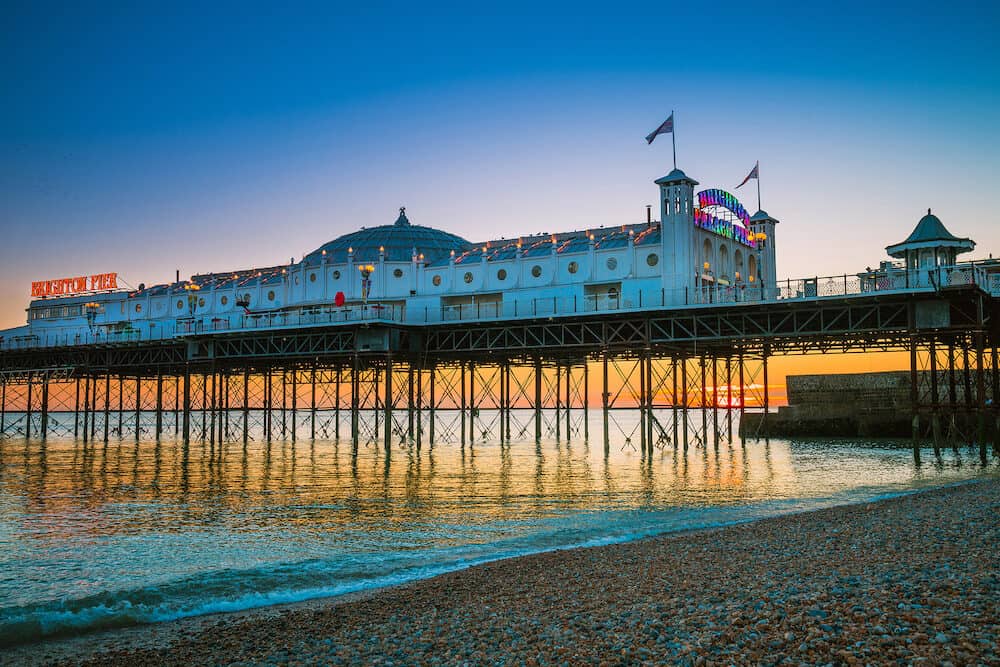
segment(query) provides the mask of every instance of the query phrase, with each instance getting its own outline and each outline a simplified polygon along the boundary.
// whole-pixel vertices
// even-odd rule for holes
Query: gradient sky
[[[618,6],[574,4],[548,9],[537,3],[421,8],[413,4],[286,5],[165,3],[158,7],[30,3],[5,5],[0,42],[0,328],[24,323],[31,280],[115,271],[130,285],[172,280],[173,276],[286,262],[358,227],[390,223],[404,204],[411,220],[476,239],[638,222],[657,195],[652,181],[670,170],[669,136],[647,147],[642,137],[676,109],[678,164],[705,187],[733,188],[760,159],[763,207],[776,217],[779,277],[852,273],[885,258],[884,246],[902,240],[929,206],[954,233],[978,241],[977,258],[1000,251],[1000,227],[995,199],[1000,168],[1000,6],[995,3],[806,3],[714,2]],[[756,205],[752,186],[739,191],[749,209]]]

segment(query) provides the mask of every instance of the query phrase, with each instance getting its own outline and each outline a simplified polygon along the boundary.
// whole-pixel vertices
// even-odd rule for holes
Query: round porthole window
[[[275,299],[275,293],[273,290],[268,292],[267,297],[269,301],[274,301]]]
[[[228,304],[228,297],[226,296],[222,296],[220,300],[222,306],[223,305],[224,306]]]
[[[535,265],[531,270],[531,272],[532,276],[537,278],[541,276],[542,270],[540,266],[539,265]]]
[[[609,270],[615,270],[617,267],[617,260],[614,256],[607,259],[606,265]]]
[[[400,278],[403,276],[403,272],[401,268],[398,268],[394,269],[393,274],[395,278]]]
[[[463,279],[466,284],[471,283],[473,279],[473,276],[472,272],[465,272]]]
[[[199,298],[198,302],[198,306],[200,307],[204,307],[205,303],[205,299],[203,298]]]
[[[310,282],[315,282],[317,279],[316,273],[311,273],[309,277]]]
[[[570,274],[574,274],[577,273],[579,266],[578,268],[578,263],[575,261],[571,261],[568,265],[567,269]]]
[[[183,308],[183,300],[179,300],[176,302],[176,306],[178,310],[184,309]]]
[[[341,276],[341,274],[339,270],[335,270],[332,272],[332,276],[334,280],[339,280]]]
[[[142,310],[142,304],[140,303],[136,303],[135,306],[135,311],[136,313],[140,313]]]
[[[647,265],[651,267],[655,267],[659,261],[658,254],[652,253],[647,256],[646,261]]]
[[[498,280],[502,281],[506,280],[507,276],[507,273],[505,269],[499,269],[497,273],[497,276]]]
[[[432,279],[432,284],[435,286],[440,286],[441,284],[441,276],[439,275],[434,275]]]

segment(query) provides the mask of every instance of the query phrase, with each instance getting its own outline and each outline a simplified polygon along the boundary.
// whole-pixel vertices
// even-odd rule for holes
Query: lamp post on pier
[[[361,284],[362,292],[362,302],[363,306],[367,306],[367,301],[371,286],[371,276],[375,269],[374,265],[370,264],[362,264],[358,268],[362,278]]]

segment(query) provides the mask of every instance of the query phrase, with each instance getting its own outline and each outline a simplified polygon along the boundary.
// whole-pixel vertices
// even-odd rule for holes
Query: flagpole
[[[758,205],[758,211],[762,210],[761,206],[760,187],[759,165],[759,161],[755,164],[757,164],[757,183]]]
[[[673,156],[673,167],[676,171],[677,166],[676,161],[676,139],[675,141],[676,134],[675,130],[676,124],[675,118],[672,123],[671,134],[672,138]],[[671,112],[671,118],[674,119],[674,109]]]

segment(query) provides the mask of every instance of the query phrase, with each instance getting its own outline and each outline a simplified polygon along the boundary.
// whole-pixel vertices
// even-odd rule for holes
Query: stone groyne
[[[741,423],[740,434],[746,436],[868,437],[909,438],[913,433],[913,414],[911,398],[911,383],[909,370],[865,373],[787,376],[788,405],[768,414],[766,421],[760,413],[746,413]],[[939,421],[940,436],[952,439],[966,439],[976,430],[976,417],[971,408],[963,410],[967,403],[964,381],[955,382],[954,396],[949,395],[947,380],[941,377],[942,416]],[[922,419],[921,431],[931,427],[930,419]],[[918,377],[921,385],[930,383],[922,374]]]

